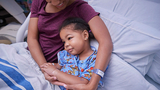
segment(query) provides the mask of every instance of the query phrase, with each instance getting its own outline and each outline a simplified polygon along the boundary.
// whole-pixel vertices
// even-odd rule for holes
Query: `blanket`
[[[31,84],[22,76],[18,69],[18,67],[11,64],[7,61],[0,58],[0,78],[1,76],[0,85],[1,89],[5,90],[7,89],[2,89],[6,87],[6,83],[8,87],[6,88],[8,89],[10,88],[14,90],[22,90],[20,89],[25,90],[33,90],[33,88]]]
[[[30,52],[26,49],[27,45],[27,43],[25,42],[20,42],[22,43],[17,43],[9,45],[4,44],[0,44],[0,89],[7,90],[60,90],[54,87],[56,86],[51,84],[46,80],[45,80],[44,76],[36,62],[35,62],[31,56]],[[104,84],[101,88],[96,89],[99,90],[146,90],[158,90],[158,89],[148,82],[139,71],[123,60],[115,54],[113,53],[111,57],[111,60],[109,64],[109,68],[107,69],[103,79],[101,80],[105,83]],[[92,42],[91,44],[96,47],[98,46],[96,42]]]
[[[29,51],[26,49],[27,45],[27,43],[23,42],[24,43],[19,43],[8,45],[4,44],[0,44],[0,89],[5,90],[53,90],[54,86],[51,84],[46,80],[45,79],[43,74],[40,70],[38,66],[32,58]]]

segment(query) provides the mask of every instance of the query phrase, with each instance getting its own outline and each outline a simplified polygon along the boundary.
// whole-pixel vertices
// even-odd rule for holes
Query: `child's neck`
[[[90,46],[89,48],[87,48],[80,54],[79,55],[79,60],[84,60],[88,57],[93,53],[93,51]]]

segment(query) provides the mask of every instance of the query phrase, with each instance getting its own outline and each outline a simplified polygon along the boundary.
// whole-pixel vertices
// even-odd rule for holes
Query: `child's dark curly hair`
[[[95,38],[92,32],[91,31],[89,26],[88,23],[86,23],[83,19],[75,17],[71,17],[66,19],[65,19],[59,29],[59,33],[61,30],[61,29],[69,25],[73,24],[74,26],[74,28],[72,29],[77,30],[81,30],[82,31],[87,30],[89,34],[89,41],[91,39],[95,39]]]

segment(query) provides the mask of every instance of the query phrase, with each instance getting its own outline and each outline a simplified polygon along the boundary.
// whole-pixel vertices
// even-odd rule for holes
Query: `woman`
[[[91,30],[99,44],[95,67],[94,69],[96,69],[104,72],[109,62],[110,57],[112,50],[112,43],[110,35],[107,28],[104,23],[98,15],[100,14],[96,12],[95,12],[92,7],[82,0],[33,0],[32,5],[31,12],[31,16],[29,24],[28,37],[27,43],[28,41],[28,46],[32,56],[39,66],[43,64],[48,62],[52,62],[56,63],[57,61],[57,53],[61,50],[63,50],[63,44],[60,38],[58,29],[59,27],[66,18],[71,17],[78,17],[84,19],[89,25]],[[75,89],[80,89],[93,90],[97,88],[101,76],[96,73],[93,73],[92,77],[88,84],[84,85],[85,84],[71,86],[67,85],[65,85],[66,88]],[[46,73],[42,71],[44,74],[46,79],[50,81],[54,79],[50,77]]]

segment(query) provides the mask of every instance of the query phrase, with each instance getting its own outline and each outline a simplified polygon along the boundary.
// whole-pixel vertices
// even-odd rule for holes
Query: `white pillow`
[[[21,25],[21,24],[13,22],[5,26],[0,29],[0,36],[3,36],[7,38],[13,43],[17,42],[16,41],[16,36],[17,32]]]
[[[1,43],[6,44],[11,44],[12,42],[7,38],[3,36],[0,36],[0,45]]]
[[[159,84],[160,84],[160,51],[156,53],[154,57],[153,62],[147,74],[150,78],[151,78],[156,82]]]
[[[115,54],[112,54],[111,59],[109,64],[109,68],[107,69],[103,78],[102,77],[102,81],[104,85],[103,84],[101,88],[100,86],[97,90],[158,90],[158,89],[147,81],[137,70],[130,65],[124,61],[119,57]]]
[[[105,72],[105,74],[103,78],[102,79],[103,85],[96,90],[158,90],[158,89],[147,81],[141,74],[141,73],[136,70],[136,68],[134,68],[126,62],[121,58],[116,55],[116,53],[112,53],[111,58],[109,63],[109,67]],[[99,45],[97,41],[95,40],[91,40],[90,44],[92,45],[90,46],[94,46],[97,50],[98,49],[98,45]]]
[[[118,1],[116,0],[88,0],[88,2],[96,11],[100,12],[100,16],[107,26],[111,36],[114,47],[113,49],[113,53],[114,53],[130,64],[134,67],[144,76],[148,71],[153,61],[153,57],[156,52],[160,51],[160,28],[159,23],[160,25],[160,19],[159,15],[160,11],[159,12],[160,4],[158,3],[154,3],[149,1],[139,0],[129,0],[131,1],[125,0]]]

